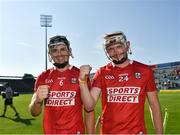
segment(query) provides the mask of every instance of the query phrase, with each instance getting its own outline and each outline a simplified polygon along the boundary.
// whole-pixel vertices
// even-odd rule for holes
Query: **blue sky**
[[[101,66],[105,65],[109,60],[107,59],[103,50],[103,37],[106,32],[122,31],[126,34],[127,38],[131,43],[131,48],[133,53],[129,58],[135,60],[148,64],[153,64],[177,61],[180,60],[180,0],[0,0],[0,75],[21,76],[25,73],[29,73],[36,76],[45,70],[45,32],[44,28],[40,27],[40,15],[43,14],[53,15],[52,27],[48,29],[48,37],[56,35],[66,35],[70,42],[73,51],[74,59],[70,59],[70,63],[78,67],[83,64],[89,64],[93,67],[92,72],[94,72]],[[48,62],[48,68],[52,67],[52,63]]]

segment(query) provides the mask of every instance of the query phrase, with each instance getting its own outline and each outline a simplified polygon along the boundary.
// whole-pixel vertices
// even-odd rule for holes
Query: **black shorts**
[[[5,99],[5,105],[9,105],[13,104],[12,98],[8,99]]]

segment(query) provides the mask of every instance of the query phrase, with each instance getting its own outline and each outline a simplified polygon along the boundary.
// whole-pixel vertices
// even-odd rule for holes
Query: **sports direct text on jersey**
[[[123,103],[121,102],[128,103],[138,103],[139,101],[139,99],[140,87],[108,87],[107,90],[107,102],[119,102]]]
[[[75,104],[75,98],[76,92],[74,91],[50,91],[48,98],[46,102],[46,106],[74,106]]]

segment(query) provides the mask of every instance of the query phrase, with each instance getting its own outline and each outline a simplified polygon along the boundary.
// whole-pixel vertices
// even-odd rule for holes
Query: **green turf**
[[[31,99],[32,94],[24,94],[14,98],[14,104],[19,112],[21,117],[18,119],[14,116],[14,113],[12,109],[8,107],[7,113],[5,118],[0,117],[0,134],[41,134],[42,132],[42,115],[39,116],[35,118],[31,116],[28,110],[28,106]],[[167,123],[166,133],[169,134],[176,134],[180,133],[180,93],[160,93],[159,95],[163,116],[165,108],[168,108],[168,113],[169,115]],[[145,115],[146,123],[149,135],[150,134],[155,133],[155,132],[153,128],[148,108],[146,104],[145,113]],[[95,110],[96,118],[100,115],[101,115],[101,105],[99,101],[98,103]],[[4,102],[2,98],[0,96],[0,115],[1,113],[2,115]],[[98,134],[99,132],[99,128],[97,132]]]
[[[14,104],[16,108],[20,115],[20,118],[17,118],[14,116],[15,114],[11,108],[9,106],[7,109],[6,116],[5,118],[1,117],[0,118],[0,133],[3,134],[26,134],[38,134],[42,133],[42,115],[38,116],[40,117],[35,118],[30,115],[28,108],[29,102],[30,104],[31,96],[33,95],[29,94],[25,94],[17,97],[14,97]],[[0,112],[2,115],[4,104],[4,102],[2,98],[0,98]]]
[[[168,110],[168,117],[166,131],[165,133],[174,134],[179,134],[180,132],[180,93],[161,93],[160,96],[161,107],[163,111],[163,117],[164,115],[164,111],[166,107]]]

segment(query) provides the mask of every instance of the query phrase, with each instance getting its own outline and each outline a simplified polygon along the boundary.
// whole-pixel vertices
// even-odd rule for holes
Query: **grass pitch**
[[[14,104],[16,108],[20,114],[20,118],[17,118],[14,116],[15,114],[11,108],[9,106],[6,113],[6,117],[0,117],[0,134],[42,134],[42,113],[40,116],[36,117],[32,117],[29,112],[28,107],[29,104],[31,99],[32,94],[23,94],[17,97],[14,97]],[[168,116],[166,130],[165,134],[176,134],[180,133],[180,93],[159,93],[159,97],[161,105],[163,117],[165,113],[165,108],[167,108]],[[145,117],[148,134],[153,134],[156,132],[154,131],[149,111],[148,106],[146,103],[145,112]],[[96,119],[100,114],[101,116],[101,105],[100,101],[99,101],[96,106],[95,112],[96,116]],[[0,99],[0,114],[2,114],[3,110],[4,102],[1,96]],[[99,132],[100,125],[97,131],[98,134]]]

